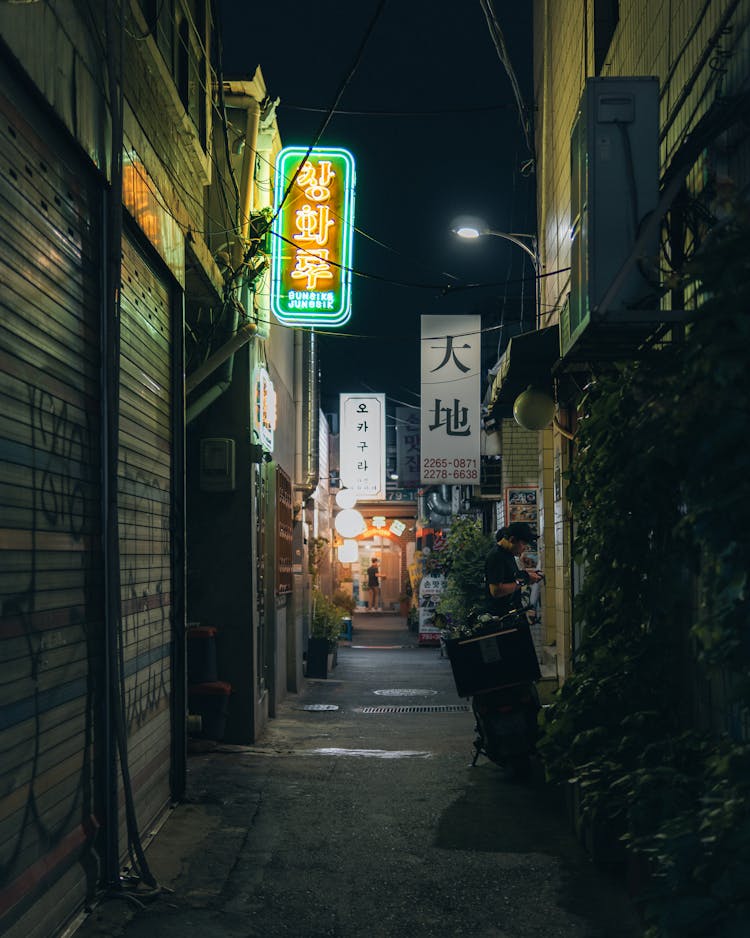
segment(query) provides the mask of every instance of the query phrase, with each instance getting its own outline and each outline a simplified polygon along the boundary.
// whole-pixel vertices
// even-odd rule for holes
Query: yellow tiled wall
[[[600,75],[658,76],[660,83],[660,123],[662,135],[659,158],[662,171],[673,161],[677,150],[717,96],[745,87],[750,67],[750,0],[631,0],[619,0],[619,20]],[[594,22],[599,0],[534,0],[534,30],[535,132],[537,163],[537,207],[540,257],[544,266],[541,281],[542,325],[556,323],[570,286],[570,134],[586,77],[594,75]],[[547,580],[545,619],[548,641],[556,640],[559,672],[562,676],[569,672],[572,628],[570,619],[571,547],[569,510],[555,479],[568,467],[570,443],[555,430],[540,434],[538,462],[543,492],[544,549]],[[688,180],[694,192],[704,184],[700,166]],[[727,158],[728,176],[743,157]]]

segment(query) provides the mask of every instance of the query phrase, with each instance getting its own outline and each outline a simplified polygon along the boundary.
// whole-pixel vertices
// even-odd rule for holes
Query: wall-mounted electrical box
[[[235,490],[235,440],[228,438],[205,438],[200,441],[200,490],[207,492],[227,492]]]
[[[659,308],[651,270],[657,268],[658,234],[656,230],[610,303],[600,311],[600,304],[632,250],[646,218],[657,207],[659,192],[659,116],[658,79],[653,77],[611,77],[587,79],[571,135],[571,294],[559,321],[562,358],[618,358],[633,350],[653,328]]]

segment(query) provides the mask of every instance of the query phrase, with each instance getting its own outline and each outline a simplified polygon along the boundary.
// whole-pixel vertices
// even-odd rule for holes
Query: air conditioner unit
[[[659,193],[659,116],[658,79],[653,77],[609,77],[587,79],[571,135],[571,294],[560,319],[561,358],[568,360],[622,358],[644,340],[658,320],[658,301],[650,270],[655,269],[658,250],[658,230],[654,233],[614,295],[602,309],[602,302],[632,250],[645,220],[657,205]]]

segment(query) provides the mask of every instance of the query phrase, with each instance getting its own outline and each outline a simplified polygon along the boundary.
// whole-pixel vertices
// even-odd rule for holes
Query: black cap
[[[498,530],[496,534],[496,541],[505,538],[513,538],[527,543],[534,544],[538,540],[538,536],[528,524],[524,522],[513,522],[507,526]]]

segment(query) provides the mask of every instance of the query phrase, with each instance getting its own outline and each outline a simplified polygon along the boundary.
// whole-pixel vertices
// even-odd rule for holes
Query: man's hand
[[[516,582],[520,584],[525,585],[538,582],[544,579],[544,575],[541,571],[526,569],[520,570],[516,578]]]

